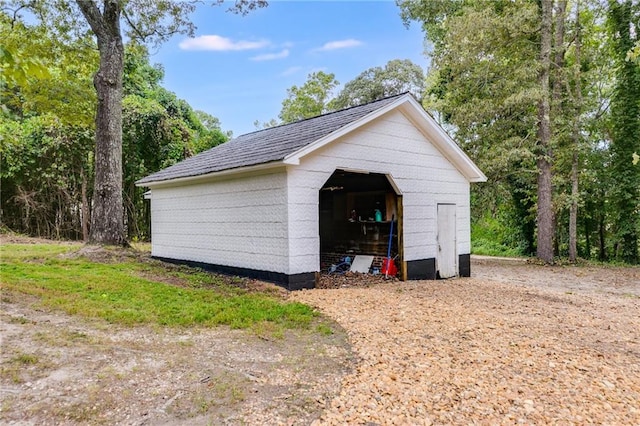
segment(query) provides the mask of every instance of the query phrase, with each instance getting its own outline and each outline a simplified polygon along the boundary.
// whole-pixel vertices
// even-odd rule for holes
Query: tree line
[[[346,84],[336,97],[332,93],[339,84],[332,73],[314,72],[303,85],[289,88],[278,120],[255,124],[264,127],[290,122],[410,90],[487,174],[490,183],[472,186],[472,242],[474,250],[494,254],[534,255],[550,264],[560,255],[575,263],[578,257],[639,263],[640,223],[640,21],[640,2],[632,0],[611,0],[607,2],[592,0],[494,0],[399,0],[398,5],[404,22],[418,21],[422,26],[431,63],[425,79],[419,67],[409,61],[391,60],[386,67],[371,68]]]
[[[61,43],[46,25],[28,26],[6,13],[0,13],[0,34],[4,55],[12,55],[2,61],[5,65],[9,59],[19,62],[15,67],[4,66],[0,92],[3,108],[0,118],[0,167],[2,210],[2,225],[19,232],[54,239],[89,239],[91,211],[94,204],[95,158],[95,114],[97,99],[92,80],[99,61],[97,48],[90,36],[70,43]],[[147,48],[133,42],[125,46],[122,105],[122,155],[125,159],[122,172],[123,224],[130,239],[148,239],[150,226],[149,207],[143,196],[144,189],[135,187],[135,181],[155,171],[228,140],[231,134],[223,132],[217,119],[201,111],[195,111],[183,100],[161,86],[164,73],[161,66],[150,64]],[[12,75],[9,70],[19,70]]]
[[[97,58],[93,63],[92,83],[96,93],[93,138],[94,143],[90,166],[93,173],[92,199],[81,203],[80,208],[73,207],[76,216],[82,217],[83,234],[89,243],[127,245],[131,230],[130,211],[125,211],[126,194],[122,190],[126,184],[123,167],[123,155],[129,154],[123,150],[123,113],[125,90],[124,82],[126,53],[124,40],[129,40],[130,45],[159,45],[175,34],[193,35],[195,27],[188,17],[196,8],[195,1],[156,0],[152,2],[145,0],[76,0],[72,2],[64,0],[39,1],[27,0],[3,0],[0,5],[3,22],[2,31],[11,35],[13,28],[24,24],[23,11],[39,23],[32,28],[47,32],[49,40],[59,41],[63,49],[75,45],[90,45]],[[20,40],[2,40],[0,47],[3,89],[15,89],[18,83],[29,80],[29,72],[40,68],[38,59],[33,59],[34,51],[24,50]],[[242,15],[267,4],[265,0],[236,0],[227,10]],[[66,208],[62,206],[56,209],[53,229],[60,230]],[[76,76],[63,69],[60,75],[73,81]],[[223,0],[215,0],[212,5],[224,4]],[[21,219],[25,227],[30,217]],[[72,99],[66,97],[63,103],[69,103]],[[3,207],[2,222],[6,221]],[[10,200],[20,200],[14,196]]]
[[[538,1],[520,0],[399,0],[398,4],[405,22],[417,21],[422,25],[431,61],[423,103],[442,123],[489,177],[489,184],[474,186],[472,204],[475,230],[485,238],[474,242],[517,248],[520,253],[535,254],[545,262],[552,262],[555,256],[566,256],[573,262],[577,257],[621,260],[637,264],[640,229],[640,166],[637,159],[640,152],[640,64],[637,59],[640,33],[640,3],[636,0],[542,0]]]

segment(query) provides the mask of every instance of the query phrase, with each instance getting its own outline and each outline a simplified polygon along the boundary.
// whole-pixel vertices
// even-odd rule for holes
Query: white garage
[[[142,179],[136,183],[151,190],[152,256],[165,260],[185,263],[224,273],[247,276],[275,282],[291,290],[314,287],[317,273],[344,256],[374,255],[373,267],[391,251],[401,279],[431,279],[470,275],[470,183],[486,181],[486,177],[410,94],[402,94],[363,105],[284,125],[246,134]]]

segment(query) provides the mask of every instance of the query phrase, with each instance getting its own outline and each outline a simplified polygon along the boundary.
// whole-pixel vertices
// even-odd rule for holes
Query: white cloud
[[[216,35],[204,35],[199,37],[183,40],[179,45],[179,47],[184,50],[197,50],[220,51],[236,51],[257,49],[265,47],[271,44],[266,40],[251,41],[241,40],[235,41],[229,38]]]
[[[286,58],[287,57],[289,56],[289,49],[285,49],[280,52],[276,53],[272,53],[262,54],[249,58],[254,61],[266,61]]]
[[[299,66],[294,66],[288,68],[280,74],[280,75],[284,77],[289,76],[295,74],[303,69],[303,67]]]
[[[341,40],[333,41],[325,43],[322,47],[315,49],[317,51],[328,51],[347,48],[357,47],[364,43],[360,41],[355,39],[347,39],[345,40]]]

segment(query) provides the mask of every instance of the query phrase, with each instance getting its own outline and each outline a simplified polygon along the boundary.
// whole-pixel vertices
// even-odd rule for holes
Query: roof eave
[[[286,164],[281,160],[275,161],[248,166],[233,168],[199,175],[189,176],[146,182],[142,180],[135,183],[136,186],[152,188],[176,186],[185,184],[195,184],[223,177],[240,174],[246,174],[284,167]]]
[[[425,111],[415,98],[411,97],[408,103],[413,107],[409,108],[403,108],[403,110],[409,118],[417,127],[431,142],[435,144],[442,154],[453,163],[469,182],[475,183],[487,181],[487,177],[480,169],[435,120],[432,116]],[[429,127],[423,126],[425,122],[431,123]]]

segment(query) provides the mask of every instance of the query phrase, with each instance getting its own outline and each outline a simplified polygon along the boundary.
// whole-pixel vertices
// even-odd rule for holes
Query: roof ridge
[[[269,130],[299,123],[310,120],[328,116],[334,114],[361,107],[369,105],[386,100],[396,97],[400,97],[410,93],[408,90],[399,94],[387,96],[376,100],[338,110],[332,111],[322,114],[315,116],[302,119],[292,122],[288,123],[284,123],[274,126],[258,130],[240,135],[232,139],[236,139],[246,135],[250,135]]]

